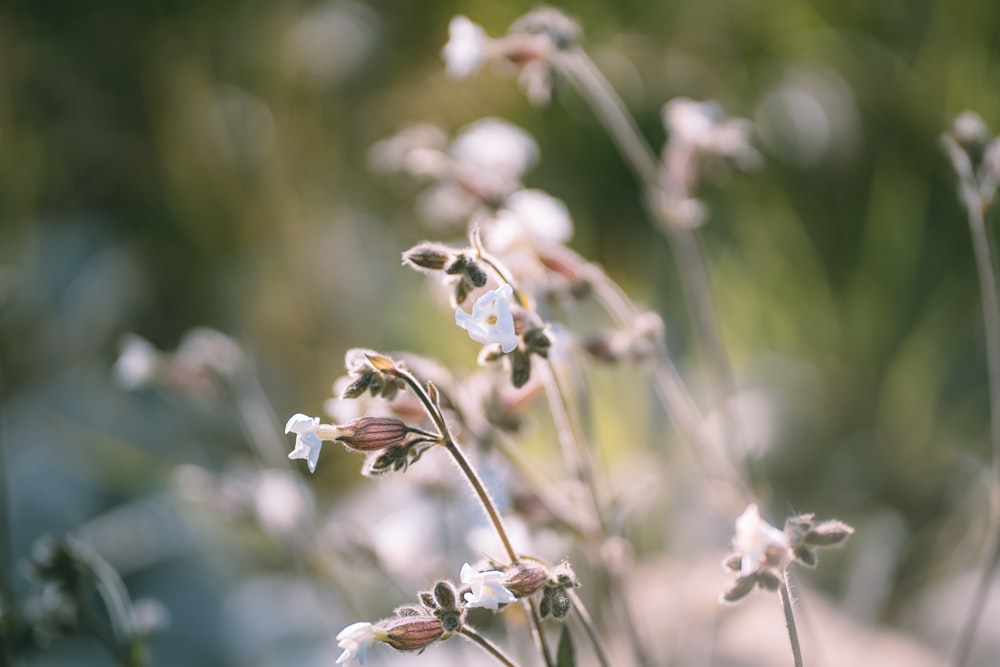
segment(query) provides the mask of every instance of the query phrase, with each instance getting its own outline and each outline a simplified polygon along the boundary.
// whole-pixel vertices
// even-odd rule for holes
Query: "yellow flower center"
[[[490,314],[486,319],[487,323],[490,325],[494,325],[497,323],[498,319],[497,315],[494,314]]]

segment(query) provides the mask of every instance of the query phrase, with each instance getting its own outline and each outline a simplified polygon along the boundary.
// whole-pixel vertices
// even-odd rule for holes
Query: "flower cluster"
[[[816,549],[842,544],[853,533],[853,529],[843,522],[832,520],[816,523],[811,513],[786,519],[784,530],[779,529],[762,519],[756,504],[751,504],[735,522],[734,551],[723,563],[725,568],[739,573],[737,580],[723,592],[722,599],[726,602],[735,602],[746,596],[756,586],[773,591],[778,589],[784,577],[784,572],[791,562],[797,562],[813,568],[817,562]]]

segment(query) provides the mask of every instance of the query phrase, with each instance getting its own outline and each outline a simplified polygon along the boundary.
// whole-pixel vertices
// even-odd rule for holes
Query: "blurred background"
[[[339,0],[267,3],[232,0],[72,3],[14,0],[0,10],[0,441],[3,465],[2,565],[4,597],[23,605],[38,591],[25,562],[42,535],[81,534],[121,575],[133,598],[158,600],[168,625],[149,641],[151,665],[332,665],[331,635],[354,620],[376,618],[413,597],[402,565],[381,563],[404,584],[394,589],[368,567],[367,516],[391,541],[408,539],[376,487],[409,487],[406,477],[377,483],[357,475],[361,460],[329,447],[315,477],[295,465],[266,476],[293,444],[279,430],[291,413],[321,414],[349,347],[413,351],[471,371],[477,351],[418,275],[400,266],[399,253],[422,239],[446,237],[417,215],[418,188],[369,172],[371,144],[416,122],[432,122],[450,133],[484,116],[504,117],[534,134],[543,158],[526,182],[566,201],[577,228],[571,245],[664,318],[675,362],[697,387],[700,372],[673,260],[642,206],[640,190],[592,114],[572,90],[560,89],[549,107],[533,109],[510,77],[489,71],[465,82],[447,79],[440,57],[450,17],[462,12],[498,36],[533,3]],[[663,146],[662,105],[672,97],[711,99],[754,123],[762,168],[715,183],[704,192],[712,214],[702,233],[726,344],[761,433],[753,461],[767,487],[765,514],[774,524],[800,510],[843,519],[859,529],[849,546],[803,576],[807,655],[841,665],[824,631],[860,637],[872,664],[929,664],[948,651],[968,595],[986,521],[990,448],[982,315],[968,229],[937,137],[953,115],[970,108],[1000,129],[1000,4],[989,1],[587,1],[567,7],[582,23],[591,55],[623,96],[652,145]],[[706,527],[682,511],[669,465],[642,486],[652,494],[629,530],[636,557],[667,591],[696,568],[711,592],[687,596],[707,615],[727,577],[719,571],[734,516]],[[651,450],[662,465],[680,445],[641,382],[625,408],[616,394],[632,372],[601,369],[595,377],[598,428],[614,484],[626,488]],[[127,391],[111,372],[129,333],[171,352],[200,326],[232,337],[196,339],[217,364],[232,354],[253,371],[242,393],[222,394],[198,377],[174,377],[173,386]],[[113,665],[107,651],[89,636],[54,636],[17,665]],[[727,613],[746,616],[764,603],[777,662],[788,658],[777,602],[759,592],[752,604]],[[975,656],[984,666],[1000,644],[999,600],[982,621]],[[287,535],[289,511],[333,517],[319,536]],[[319,565],[290,546],[305,538],[354,554]],[[780,664],[767,656],[719,650],[716,664]],[[642,618],[649,635],[680,633],[660,609]],[[454,555],[431,568],[419,576],[456,576],[462,555]],[[874,645],[920,655],[911,662],[878,662]],[[377,665],[419,660],[378,648],[371,659]],[[676,639],[673,665],[699,652]],[[828,603],[846,629],[824,620]]]

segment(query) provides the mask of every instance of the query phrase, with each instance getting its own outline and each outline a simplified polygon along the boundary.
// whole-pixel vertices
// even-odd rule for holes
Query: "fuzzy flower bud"
[[[344,433],[336,439],[351,449],[364,452],[380,450],[402,443],[410,431],[409,427],[399,418],[369,416],[356,419],[337,427]]]
[[[445,630],[442,621],[432,616],[404,616],[385,623],[385,630],[387,637],[383,641],[399,651],[420,651],[444,636]]]
[[[520,563],[507,570],[505,574],[504,587],[517,598],[522,598],[530,596],[545,586],[549,579],[549,571],[540,565]]]
[[[452,262],[454,255],[450,249],[440,244],[428,242],[422,242],[403,253],[403,264],[430,271],[442,271]]]

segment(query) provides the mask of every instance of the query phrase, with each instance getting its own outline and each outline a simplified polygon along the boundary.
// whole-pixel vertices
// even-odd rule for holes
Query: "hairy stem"
[[[504,654],[500,648],[468,626],[464,626],[459,632],[463,636],[471,641],[480,647],[499,662],[507,667],[518,667],[516,663],[510,658]]]
[[[793,606],[788,584],[788,573],[786,568],[782,573],[779,588],[779,595],[782,602],[786,625],[791,646],[795,667],[803,667],[803,662],[796,624],[793,612]]]
[[[440,432],[441,441],[456,462],[475,493],[507,555],[511,564],[517,563],[519,559],[517,553],[514,549],[500,514],[481,479],[456,442],[437,402],[433,400],[427,389],[408,371],[397,368],[395,372],[408,385],[424,406],[425,410]],[[547,667],[553,667],[551,656],[547,646],[541,619],[536,610],[533,601],[528,600],[532,622],[532,632]]]
[[[998,293],[994,253],[984,218],[985,203],[978,197],[966,197],[965,205],[967,210],[980,287],[988,367],[988,378],[992,443],[992,468],[990,497],[989,528],[980,556],[980,571],[975,591],[960,631],[954,654],[954,666],[962,667],[966,664],[984,606],[992,577],[1000,552],[1000,297]]]

